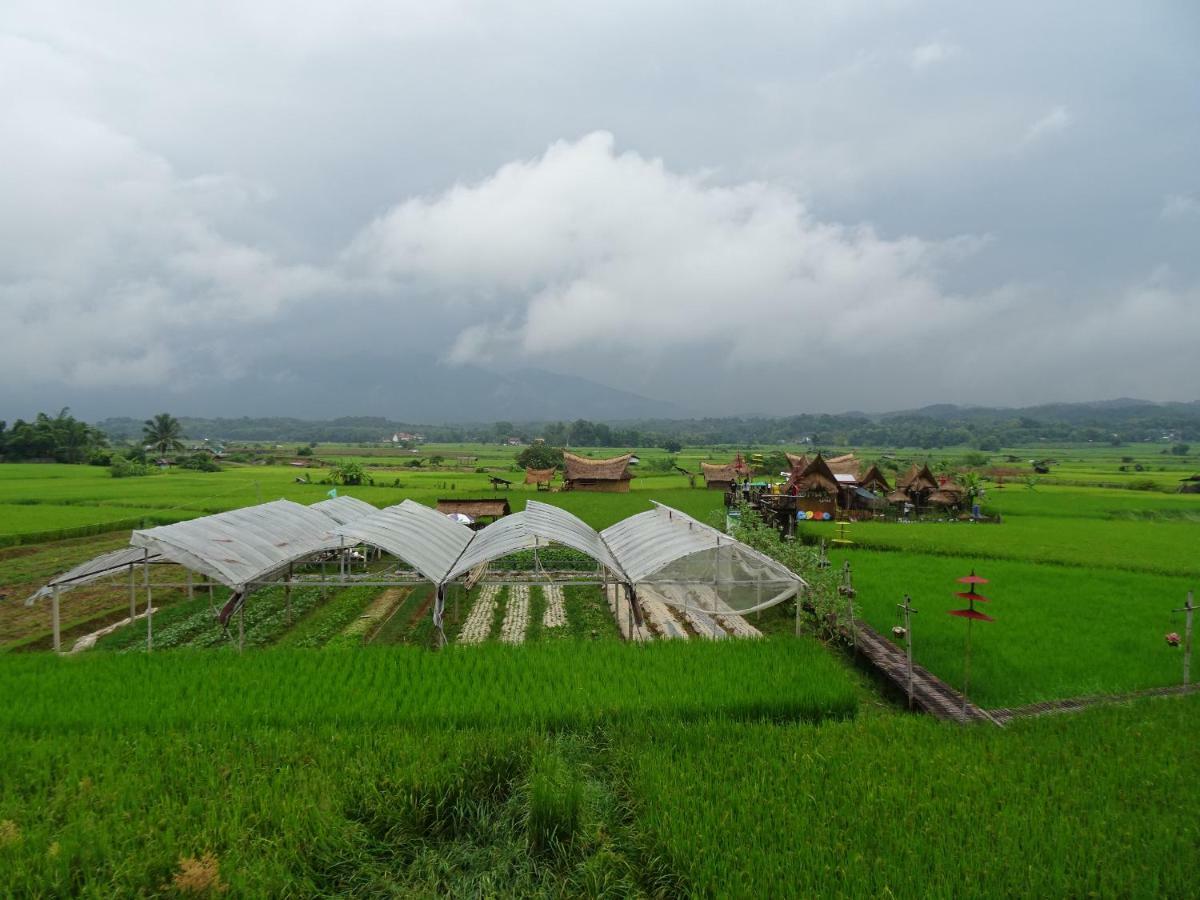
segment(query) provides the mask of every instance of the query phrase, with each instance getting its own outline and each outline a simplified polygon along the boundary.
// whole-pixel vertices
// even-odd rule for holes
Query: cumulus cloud
[[[938,288],[938,269],[978,246],[976,237],[934,242],[913,238],[887,239],[868,227],[818,222],[792,192],[764,183],[713,185],[704,176],[674,173],[660,160],[615,151],[613,136],[599,131],[574,142],[558,141],[537,159],[508,164],[478,183],[458,186],[436,197],[407,200],[370,225],[345,253],[346,263],[371,277],[432,284],[440,293],[473,307],[484,320],[460,335],[449,353],[456,360],[515,355],[529,359],[573,353],[633,356],[715,344],[732,362],[784,359],[796,353],[796,338],[818,322],[832,323],[813,352],[832,358],[876,352],[889,341],[914,339],[922,330],[955,328],[964,314],[964,303]]]

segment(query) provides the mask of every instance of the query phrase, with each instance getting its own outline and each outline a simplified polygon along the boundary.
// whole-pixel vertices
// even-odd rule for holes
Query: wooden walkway
[[[960,723],[981,722],[1001,723],[986,711],[968,702],[964,705],[963,696],[914,661],[912,686],[913,706],[938,718]],[[855,619],[857,652],[907,696],[907,679],[906,656],[904,650],[860,620]]]

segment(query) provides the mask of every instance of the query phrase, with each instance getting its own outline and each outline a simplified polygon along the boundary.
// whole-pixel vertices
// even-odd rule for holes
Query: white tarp
[[[289,564],[319,552],[339,547],[339,539],[333,532],[334,523],[320,511],[286,500],[285,499],[131,533],[131,546],[142,548],[196,572],[203,573],[234,590],[242,591],[254,582],[270,579]]]
[[[429,580],[439,584],[444,582],[448,573],[471,542],[476,533],[464,525],[452,521],[444,515],[431,508],[406,499],[400,504],[378,511],[371,515],[336,528],[336,533],[356,542],[360,541],[377,547],[410,564]]]
[[[345,524],[360,519],[378,512],[377,508],[371,504],[357,498],[345,494],[313,503],[310,508],[318,510],[330,517],[338,524]]]

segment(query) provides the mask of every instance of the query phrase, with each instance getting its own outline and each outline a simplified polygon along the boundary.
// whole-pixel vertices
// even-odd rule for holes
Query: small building
[[[905,474],[897,480],[897,489],[905,493],[916,507],[924,506],[929,496],[939,490],[939,484],[927,465],[918,466],[915,462]]]
[[[739,452],[730,463],[722,465],[701,462],[701,469],[708,489],[728,491],[735,480],[748,478],[751,473],[751,469]]]
[[[730,490],[737,474],[732,465],[721,465],[702,462],[701,469],[707,488],[711,490],[720,490],[726,492]]]
[[[607,459],[596,460],[564,452],[564,489],[575,490],[624,493],[630,491],[630,482],[633,476],[628,469],[632,454],[627,454]]]
[[[505,499],[465,499],[437,499],[437,511],[449,516],[466,516],[470,521],[471,527],[480,528],[492,521],[511,514],[511,508],[509,502]]]
[[[1200,494],[1200,474],[1196,474],[1181,480],[1181,484],[1179,489],[1179,493]]]
[[[545,469],[526,468],[524,482],[526,485],[533,484],[536,490],[549,490],[553,479],[557,471],[557,467],[553,467]]]
[[[801,469],[793,469],[785,489],[785,493],[795,498],[795,509],[821,514],[828,513],[832,515],[837,513],[840,486],[835,474],[829,467],[819,452]]]

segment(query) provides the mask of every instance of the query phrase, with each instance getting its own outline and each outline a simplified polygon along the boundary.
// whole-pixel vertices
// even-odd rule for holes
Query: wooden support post
[[[904,623],[906,646],[906,689],[909,709],[911,710],[913,705],[913,657],[911,623],[911,615],[918,612],[911,607],[911,596],[905,595],[904,603],[898,605],[904,613]]]
[[[60,616],[59,587],[55,586],[52,591],[52,617],[53,649],[55,653],[59,653],[61,649]]]
[[[153,644],[152,623],[152,590],[150,582],[149,567],[149,550],[144,551],[143,568],[143,580],[146,596],[147,647],[147,653],[151,652]]]

